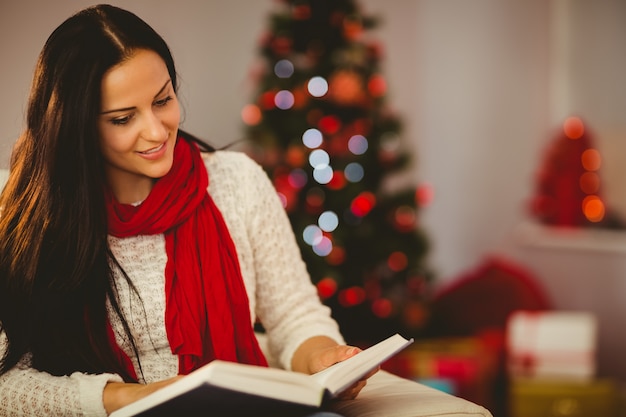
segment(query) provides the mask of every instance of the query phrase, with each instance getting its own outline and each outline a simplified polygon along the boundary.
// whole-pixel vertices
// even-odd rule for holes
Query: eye
[[[165,106],[168,102],[172,100],[172,97],[170,96],[165,97],[165,98],[155,101],[154,105],[161,107]]]
[[[132,118],[133,116],[131,115],[130,115],[122,117],[113,119],[112,118],[110,122],[114,125],[124,125],[128,123]]]

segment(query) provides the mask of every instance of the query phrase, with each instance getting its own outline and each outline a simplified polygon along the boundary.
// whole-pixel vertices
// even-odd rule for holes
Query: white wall
[[[257,40],[265,25],[264,16],[272,5],[273,1],[234,0],[230,1],[208,0],[113,0],[107,2],[133,11],[153,26],[168,42],[176,61],[181,83],[181,99],[185,108],[185,128],[218,145],[233,141],[241,136],[240,110],[249,96],[245,90]],[[0,48],[3,58],[0,62],[0,88],[3,98],[0,102],[0,166],[7,167],[12,144],[21,130],[24,116],[23,111],[36,59],[45,41],[53,29],[74,12],[97,2],[92,0],[71,0],[60,2],[44,0],[0,0]]]

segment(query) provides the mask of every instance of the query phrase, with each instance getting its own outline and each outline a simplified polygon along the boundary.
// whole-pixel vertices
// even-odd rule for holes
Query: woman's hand
[[[292,370],[312,374],[318,372],[355,355],[362,350],[353,346],[339,345],[331,339],[321,336],[306,340],[296,351],[292,360]],[[376,368],[339,395],[338,399],[354,399],[366,384],[366,380],[378,371]]]
[[[115,411],[152,393],[174,382],[182,377],[180,375],[175,377],[154,383],[146,384],[131,383],[109,382],[105,387],[103,394],[103,401],[106,412],[110,414]]]

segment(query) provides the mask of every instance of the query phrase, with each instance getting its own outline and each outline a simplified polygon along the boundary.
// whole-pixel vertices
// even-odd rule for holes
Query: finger
[[[355,355],[361,351],[360,349],[352,346],[338,345],[339,346],[334,346],[323,351],[318,358],[318,364],[319,370],[329,367],[337,363],[347,359]]]
[[[355,399],[363,388],[366,386],[367,382],[366,380],[360,380],[352,386],[351,387],[347,389],[338,396],[338,399],[343,400],[348,400]]]

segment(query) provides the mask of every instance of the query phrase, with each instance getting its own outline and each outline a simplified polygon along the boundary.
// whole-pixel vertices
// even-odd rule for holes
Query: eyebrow
[[[115,109],[103,111],[100,113],[101,115],[113,113],[118,112],[128,111],[131,110],[136,109],[136,106],[131,106],[133,107],[130,107]],[[158,92],[155,94],[154,98],[158,97],[167,87],[171,82],[171,79],[168,79]]]

